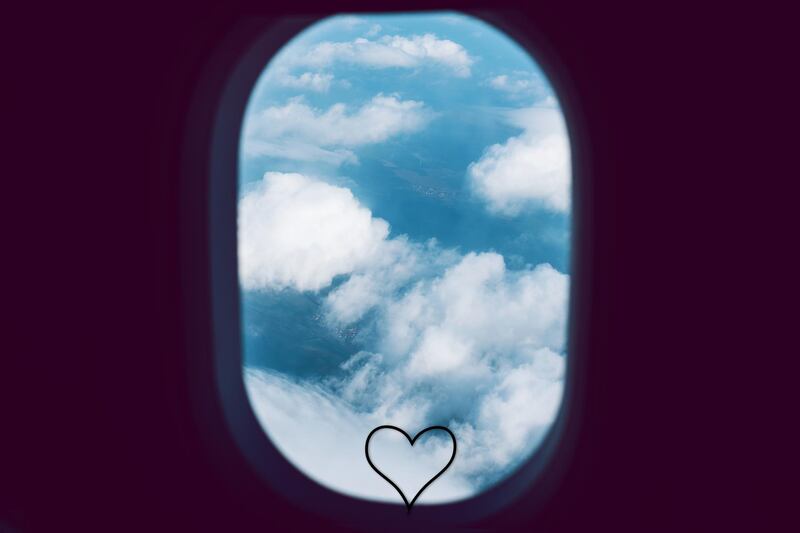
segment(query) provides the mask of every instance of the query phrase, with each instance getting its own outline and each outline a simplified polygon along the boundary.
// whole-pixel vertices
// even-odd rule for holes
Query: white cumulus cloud
[[[292,288],[299,290],[318,290],[329,285],[335,276],[349,273],[372,259],[378,251],[389,231],[389,225],[381,219],[373,218],[369,210],[360,205],[348,189],[335,186],[294,173],[267,172],[256,188],[240,199],[238,218],[238,250],[240,282],[245,289],[269,289]]]
[[[462,45],[447,39],[441,39],[431,33],[407,37],[398,35],[386,36],[374,40],[361,37],[352,41],[340,42],[325,41],[317,44],[310,49],[306,55],[298,60],[301,64],[318,67],[329,66],[337,62],[349,63],[374,68],[413,68],[428,64],[444,66],[460,77],[467,77],[471,75],[471,66],[475,61]]]
[[[458,264],[450,268],[440,277],[417,285],[401,299],[387,305],[384,348],[391,355],[409,354],[409,372],[420,377],[457,373],[462,369],[470,373],[482,365],[490,366],[491,358],[499,354],[507,360],[510,354],[517,354],[544,347],[557,351],[563,350],[566,314],[567,277],[544,263],[532,270],[508,271],[501,255],[489,252],[464,256]]]
[[[469,166],[468,175],[473,192],[487,203],[488,208],[492,211],[508,215],[514,215],[531,206],[540,207],[557,212],[568,212],[570,208],[571,174],[569,143],[562,113],[557,107],[537,107],[517,111],[510,116],[511,122],[525,130],[521,135],[509,138],[505,143],[490,146],[479,160]]]
[[[243,145],[245,156],[265,155],[302,160],[319,160],[335,164],[358,161],[350,148],[384,141],[396,135],[417,131],[426,125],[433,115],[422,101],[402,100],[395,96],[378,94],[359,108],[351,111],[344,103],[334,104],[326,110],[314,109],[301,97],[292,98],[284,106],[273,106],[248,115],[245,123]]]

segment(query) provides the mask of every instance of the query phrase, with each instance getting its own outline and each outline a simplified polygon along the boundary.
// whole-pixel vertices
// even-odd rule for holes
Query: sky
[[[250,97],[241,132],[238,213],[238,249],[245,384],[256,415],[276,447],[306,475],[325,486],[359,498],[402,503],[394,489],[369,468],[364,456],[364,439],[375,426],[392,423],[413,435],[429,425],[447,425],[457,437],[458,452],[450,469],[421,495],[419,505],[454,501],[476,495],[509,475],[532,454],[552,424],[562,400],[568,316],[571,176],[569,139],[556,94],[533,59],[508,37],[479,20],[452,12],[412,15],[336,16],[315,24],[294,38],[267,64]],[[448,436],[429,431],[412,449],[398,433],[378,432],[370,445],[373,461],[411,496],[449,460],[452,445]]]

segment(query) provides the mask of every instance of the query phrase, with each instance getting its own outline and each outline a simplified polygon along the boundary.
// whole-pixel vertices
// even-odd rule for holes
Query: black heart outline
[[[417,433],[413,439],[401,428],[391,425],[382,425],[373,429],[367,437],[365,444],[365,453],[367,461],[371,468],[397,490],[406,506],[408,514],[412,507],[423,491],[446,471],[454,461],[456,453],[457,445],[455,436],[451,430],[444,426],[431,426],[424,429]],[[410,503],[400,488],[388,477],[379,470],[373,463],[370,458],[369,451],[369,443],[373,435],[378,431],[383,429],[392,429],[402,433],[413,447],[418,438],[428,431],[435,430],[442,430],[447,432],[450,436],[453,442],[453,449],[451,457],[447,464],[441,470],[422,486]]]

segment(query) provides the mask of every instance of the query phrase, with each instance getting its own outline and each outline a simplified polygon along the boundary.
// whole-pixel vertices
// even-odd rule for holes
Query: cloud
[[[562,397],[569,277],[546,263],[510,271],[501,255],[494,252],[465,253],[441,247],[435,240],[415,242],[404,236],[390,237],[388,224],[361,205],[349,190],[296,174],[267,173],[259,186],[239,200],[240,279],[245,289],[323,290],[321,311],[332,332],[343,326],[356,328],[362,349],[341,363],[340,372],[322,379],[292,380],[270,372],[246,371],[248,391],[257,414],[273,441],[289,459],[324,485],[358,496],[397,501],[397,496],[367,466],[363,458],[363,441],[370,430],[380,424],[394,424],[412,433],[435,423],[449,426],[457,436],[459,453],[445,480],[421,501],[453,501],[474,494],[520,464],[537,447],[556,415]],[[406,472],[409,486],[424,478],[445,450],[433,440],[431,458],[415,463],[401,447],[383,455],[383,464]],[[327,442],[324,455],[320,453],[319,442]],[[334,283],[336,275],[347,278]]]
[[[327,92],[329,89],[334,78],[333,74],[313,72],[305,72],[297,76],[291,74],[287,72],[282,72],[278,78],[278,82],[281,86],[297,89],[307,89],[318,92]]]
[[[442,250],[433,238],[425,243],[412,243],[404,235],[384,241],[379,256],[365,268],[353,273],[349,278],[329,293],[325,299],[326,315],[330,323],[340,327],[361,320],[363,316],[404,286],[414,280],[433,275],[456,262],[460,256],[453,250]]]
[[[500,353],[507,359],[510,355],[544,347],[558,351],[563,349],[566,313],[567,277],[546,264],[538,265],[535,269],[511,272],[506,269],[501,254],[489,253],[469,253],[440,277],[418,284],[401,299],[387,305],[383,349],[392,356],[409,355],[408,370],[415,377],[434,377],[447,373],[452,377],[463,370],[471,376],[475,368],[491,363],[490,359]]]
[[[433,113],[420,101],[402,100],[395,96],[379,94],[359,108],[351,111],[346,104],[338,103],[325,110],[316,109],[308,105],[302,97],[291,98],[284,106],[272,106],[247,116],[245,123],[243,145],[245,156],[265,155],[305,161],[321,161],[333,164],[358,161],[356,156],[349,148],[382,142],[394,136],[419,130],[433,118]]]
[[[514,111],[509,116],[509,122],[525,130],[521,135],[509,138],[505,143],[490,146],[479,160],[469,165],[468,178],[473,192],[486,202],[491,211],[507,215],[518,215],[524,208],[541,207],[551,211],[564,213],[570,210],[571,173],[569,143],[561,110],[553,107],[536,107]]]
[[[554,104],[555,101],[552,95],[552,91],[549,86],[542,78],[542,77],[531,72],[523,71],[513,71],[512,73],[499,75],[491,78],[487,80],[490,87],[505,93],[510,97],[515,99],[533,97],[540,101],[539,105],[544,102]]]
[[[499,253],[468,253],[436,276],[423,275],[403,291],[394,291],[375,300],[372,320],[358,322],[362,331],[373,330],[372,352],[361,352],[342,365],[347,375],[336,383],[340,398],[379,418],[397,420],[414,429],[437,423],[453,428],[459,440],[460,462],[456,472],[470,480],[474,490],[495,480],[522,461],[538,445],[555,417],[562,395],[569,278],[547,264],[517,271],[508,271]]]
[[[492,87],[496,89],[511,92],[520,92],[530,90],[531,81],[526,79],[520,79],[510,80],[508,75],[500,75],[493,78],[491,78],[489,82]]]
[[[361,412],[320,386],[292,381],[273,373],[248,369],[245,373],[246,388],[257,417],[278,449],[291,461],[313,475],[315,480],[328,487],[356,497],[398,503],[400,499],[396,491],[370,468],[364,457],[364,442],[370,431],[377,426],[393,422],[370,413]],[[376,433],[370,443],[370,455],[376,465],[390,474],[409,498],[431,477],[447,463],[451,451],[449,440],[425,436],[412,448],[402,435],[383,431]],[[418,500],[421,504],[449,501],[466,497],[472,493],[472,486],[466,478],[449,469]]]
[[[433,34],[426,34],[407,37],[398,35],[386,36],[373,40],[361,37],[352,41],[340,42],[324,41],[313,46],[305,56],[297,60],[302,64],[318,67],[329,66],[337,62],[347,63],[374,68],[414,68],[429,64],[444,66],[460,77],[469,77],[474,60],[462,45],[447,39],[440,39]]]
[[[293,288],[299,290],[318,290],[329,285],[335,276],[348,273],[373,258],[388,234],[389,226],[385,221],[371,217],[370,211],[359,204],[348,189],[335,186],[294,173],[267,172],[256,188],[240,199],[238,220],[239,270],[240,282],[246,290]]]
[[[327,316],[331,323],[341,326],[360,320],[364,314],[377,305],[392,292],[414,275],[420,267],[421,254],[415,245],[408,242],[405,236],[393,239],[385,240],[380,247],[380,252],[366,268],[353,273],[349,278],[326,297]]]
[[[449,250],[441,250],[433,239],[425,243],[412,243],[403,235],[389,239],[389,223],[376,217],[355,198],[349,189],[337,186],[297,173],[267,172],[256,186],[240,198],[238,209],[239,277],[244,290],[278,290],[289,288],[300,291],[317,291],[330,287],[335,276],[346,275],[350,277],[327,295],[326,302],[330,322],[340,325],[356,321],[388,294],[414,278],[453,262],[458,254]]]
[[[481,444],[479,453],[487,455],[471,465],[474,471],[489,465],[506,465],[515,461],[521,451],[537,445],[553,420],[561,401],[563,383],[564,357],[545,347],[531,353],[531,362],[511,369],[504,373],[494,389],[484,397],[474,427],[477,433],[471,435]]]
[[[415,398],[407,398],[403,409],[388,410],[384,408],[365,410],[323,384],[292,380],[273,372],[251,369],[245,369],[246,390],[258,420],[280,452],[292,462],[325,486],[356,497],[399,503],[399,497],[389,485],[370,469],[364,457],[364,441],[371,430],[379,425],[390,424],[404,429],[412,435],[435,422],[428,414],[431,401],[418,392]],[[458,448],[454,463],[419,499],[420,504],[456,501],[472,496],[523,461],[539,443],[550,426],[561,401],[564,357],[544,352],[529,364],[508,371],[489,392],[471,399],[478,408],[472,418],[443,421],[456,435]],[[425,437],[413,449],[401,438],[385,438],[391,434],[378,433],[370,444],[370,455],[377,466],[393,478],[407,494],[412,494],[447,462],[451,449],[447,438]]]

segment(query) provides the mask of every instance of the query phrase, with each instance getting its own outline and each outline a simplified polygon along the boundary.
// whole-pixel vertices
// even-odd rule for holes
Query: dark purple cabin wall
[[[736,9],[681,3],[660,4],[529,2],[511,17],[526,17],[565,70],[589,144],[591,256],[580,268],[591,269],[592,285],[584,303],[591,322],[582,334],[588,346],[579,438],[559,486],[539,513],[530,514],[526,500],[474,525],[477,530],[580,531],[788,530],[797,496],[796,375],[796,265],[787,253],[796,247],[796,162],[791,159],[796,127],[787,122],[792,92],[785,72],[793,70],[790,16],[762,3]],[[35,6],[12,8],[2,37],[6,140],[2,219],[6,318],[0,384],[0,522],[22,531],[267,531],[347,529],[300,511],[243,471],[236,459],[221,473],[203,445],[190,388],[194,352],[184,335],[185,277],[208,275],[181,263],[181,246],[205,247],[203,236],[181,233],[181,152],[191,99],[209,57],[244,17],[320,11],[321,4],[229,1],[223,5]],[[323,7],[334,12],[431,6],[430,2],[343,2]],[[507,2],[455,2],[431,7],[499,7]],[[232,445],[221,432],[217,449]]]

